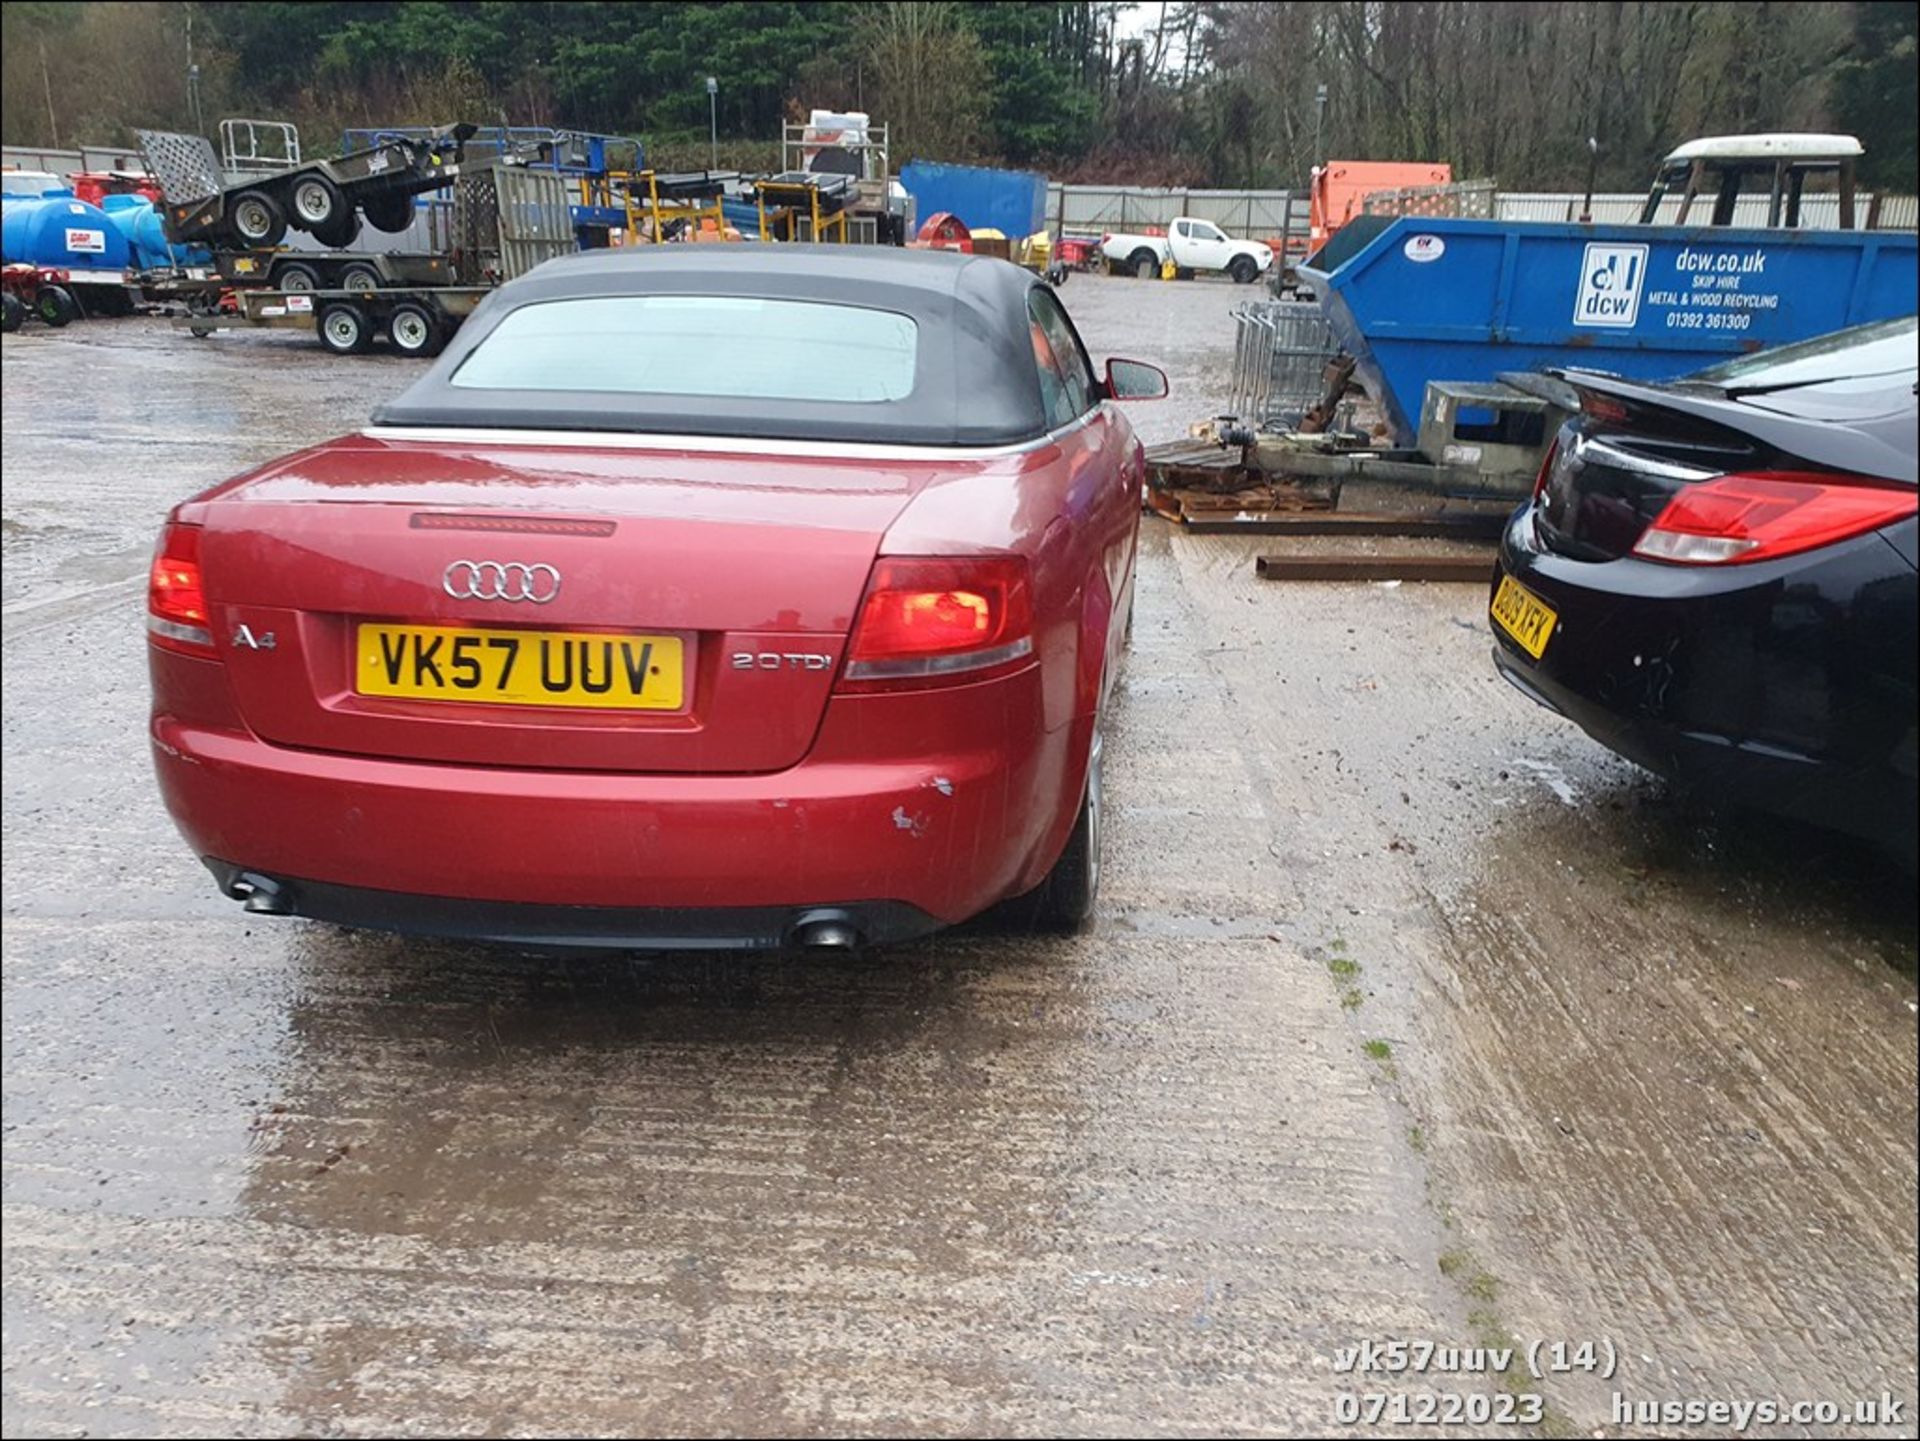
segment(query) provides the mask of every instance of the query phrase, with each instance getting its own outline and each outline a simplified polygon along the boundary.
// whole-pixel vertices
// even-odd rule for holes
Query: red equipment
[[[110,172],[80,172],[73,175],[71,181],[77,199],[100,208],[106,195],[137,194],[146,197],[156,206],[163,204],[163,196],[157,181],[143,172],[114,171]]]
[[[922,224],[913,243],[916,248],[951,249],[973,254],[974,248],[970,228],[951,212],[936,212]]]

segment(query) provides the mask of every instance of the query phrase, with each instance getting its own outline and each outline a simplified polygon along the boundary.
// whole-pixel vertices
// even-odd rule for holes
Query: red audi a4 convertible
[[[835,947],[910,939],[1025,895],[1041,923],[1072,930],[1090,916],[1099,879],[1101,716],[1124,648],[1132,602],[1143,451],[1114,400],[1166,394],[1161,371],[1121,360],[1096,371],[1053,290],[1028,272],[995,259],[875,248],[692,247],[585,254],[548,263],[489,297],[430,371],[361,431],[269,463],[175,507],[158,543],[150,584],[151,743],[166,805],[223,890],[252,910],[382,929],[541,945]]]

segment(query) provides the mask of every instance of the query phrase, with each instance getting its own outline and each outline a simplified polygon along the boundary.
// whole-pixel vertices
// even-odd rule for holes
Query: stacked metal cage
[[[1232,391],[1234,414],[1244,423],[1275,429],[1292,428],[1323,396],[1328,364],[1341,350],[1330,325],[1315,302],[1263,300],[1246,303],[1235,310],[1236,341]]]

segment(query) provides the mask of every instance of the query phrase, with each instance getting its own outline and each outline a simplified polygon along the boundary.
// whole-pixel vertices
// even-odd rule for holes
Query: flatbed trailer
[[[576,247],[567,181],[553,170],[494,164],[463,176],[456,187],[454,246],[445,257],[380,256],[395,284],[371,286],[336,285],[307,288],[238,283],[229,275],[185,293],[189,313],[175,318],[174,326],[203,341],[220,331],[252,328],[313,330],[325,349],[337,354],[364,354],[381,334],[398,354],[421,357],[436,355],[468,316],[496,286]],[[444,276],[444,283],[420,283],[409,272],[416,260],[430,276]],[[254,258],[310,260],[299,252],[267,252]]]
[[[447,286],[456,282],[454,264],[448,255],[422,252],[252,250],[217,253],[213,262],[220,276],[231,283],[294,292],[316,292],[335,289],[356,292],[398,287]]]
[[[135,131],[149,170],[157,178],[166,199],[161,211],[168,238],[175,243],[241,249],[276,247],[291,227],[312,234],[326,247],[347,248],[359,233],[362,217],[377,230],[400,234],[412,224],[415,196],[446,187],[461,175],[465,141],[476,128],[463,124],[435,129],[425,138],[395,137],[373,147],[332,158],[300,162],[282,170],[252,174],[233,184],[220,166],[211,143],[203,137],[171,132]]]
[[[485,285],[405,286],[373,290],[242,290],[232,293],[237,310],[192,313],[174,319],[173,326],[203,340],[220,330],[256,328],[312,330],[325,350],[342,355],[366,354],[383,334],[394,353],[415,357],[436,356],[465,319],[494,287]]]

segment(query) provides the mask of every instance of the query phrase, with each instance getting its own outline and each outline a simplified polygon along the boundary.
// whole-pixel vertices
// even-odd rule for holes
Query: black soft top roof
[[[948,446],[999,445],[1037,439],[1047,428],[1028,329],[1026,297],[1037,277],[1005,261],[956,253],[870,246],[754,244],[648,246],[587,252],[550,260],[486,298],[428,374],[372,416],[382,426],[560,429]],[[899,401],[855,403],[594,392],[460,388],[448,383],[461,364],[514,310],[551,301],[641,295],[698,295],[822,302],[896,312],[916,321],[918,346],[913,388]],[[751,347],[752,333],[720,337],[721,344]]]

